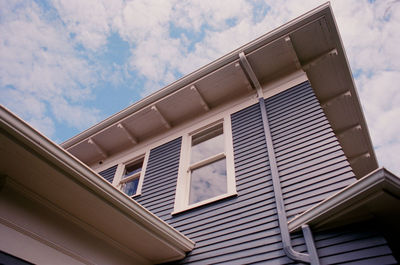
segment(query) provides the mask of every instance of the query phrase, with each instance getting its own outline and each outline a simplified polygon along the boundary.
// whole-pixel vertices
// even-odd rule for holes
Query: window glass
[[[123,177],[124,178],[134,175],[136,173],[141,172],[143,163],[143,160],[139,160],[141,161],[136,162],[133,164],[128,165],[125,169],[125,173]]]
[[[191,175],[191,179],[189,204],[193,204],[213,197],[223,194],[227,193],[226,163],[226,158],[216,161],[199,168],[192,170]]]
[[[191,159],[191,163],[195,163],[210,157],[217,154],[224,152],[224,143],[223,128],[221,123],[220,125],[213,127],[193,136],[192,138]]]
[[[123,192],[129,196],[132,196],[136,194],[138,186],[139,180],[139,178],[134,178],[134,179],[127,181],[121,184],[121,188]]]
[[[143,165],[143,159],[139,159],[141,160],[138,160],[133,163],[126,165],[125,168],[124,173],[120,182],[120,187],[123,192],[129,196],[133,196],[137,193],[140,177]]]
[[[179,174],[178,175],[173,214],[198,207],[206,204],[232,196],[237,195],[236,188],[234,171],[232,138],[230,117],[227,115],[224,119],[214,120],[213,124],[207,126],[202,129],[198,128],[184,135],[182,139]]]

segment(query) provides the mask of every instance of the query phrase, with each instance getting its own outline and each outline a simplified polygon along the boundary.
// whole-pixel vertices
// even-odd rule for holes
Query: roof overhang
[[[356,176],[360,178],[378,167],[377,161],[343,45],[329,3],[326,3],[245,45],[221,58],[184,77],[101,122],[63,143],[62,146],[86,164],[93,164],[125,149],[134,147],[137,142],[143,141],[205,113],[210,109],[255,92],[250,88],[253,84],[240,63],[239,54],[243,52],[258,81],[264,90],[273,82],[296,71],[305,71],[318,99],[351,165]]]
[[[186,237],[137,203],[116,189],[92,170],[62,148],[45,137],[0,105],[0,145],[1,157],[0,180],[0,193],[11,187],[23,192],[25,197],[38,198],[42,202],[47,202],[84,229],[96,236],[101,235],[99,240],[109,241],[111,245],[128,254],[132,254],[132,260],[139,257],[150,263],[184,259],[185,253],[193,249],[194,243]]]
[[[315,230],[323,230],[340,226],[354,223],[371,219],[376,219],[393,233],[400,234],[400,229],[398,224],[400,223],[400,178],[383,168],[374,171],[342,190],[319,203],[288,222],[288,227],[291,232],[300,230],[302,225],[307,224]]]

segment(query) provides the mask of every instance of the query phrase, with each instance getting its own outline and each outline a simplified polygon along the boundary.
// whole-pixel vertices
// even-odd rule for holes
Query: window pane
[[[189,203],[192,204],[214,197],[223,194],[227,193],[227,188],[226,165],[226,160],[225,158],[194,170],[191,173],[191,179],[190,194]]]
[[[141,171],[142,170],[143,160],[139,160],[141,161],[136,162],[125,167],[125,173],[123,177],[124,178],[128,177],[136,173]]]
[[[191,159],[191,163],[197,162],[207,158],[213,155],[224,152],[224,141],[222,123],[220,125],[213,127],[193,136],[192,138]]]
[[[135,195],[137,190],[139,179],[140,178],[137,178],[130,180],[126,182],[122,183],[122,191],[129,196]]]

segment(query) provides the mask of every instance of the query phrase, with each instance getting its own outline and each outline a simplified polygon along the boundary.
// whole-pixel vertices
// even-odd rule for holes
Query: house
[[[257,263],[272,264],[307,263],[312,264],[396,264],[400,257],[398,244],[400,215],[400,179],[385,169],[379,168],[343,47],[329,2],[284,25],[190,74],[123,110],[58,146],[36,131],[6,109],[1,107],[0,234],[0,261],[45,264],[253,264]]]

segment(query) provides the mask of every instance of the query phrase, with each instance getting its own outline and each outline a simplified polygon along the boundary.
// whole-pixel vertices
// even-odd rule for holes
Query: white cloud
[[[400,89],[398,85],[400,81],[400,52],[397,46],[400,40],[400,1],[378,1],[371,3],[357,1],[353,2],[334,2],[333,8],[337,7],[336,14],[338,24],[353,71],[357,72],[356,83],[369,128],[371,136],[380,165],[400,174],[400,164],[396,154],[400,152],[400,126],[397,121],[400,114]]]
[[[28,123],[41,133],[45,135],[53,135],[55,131],[55,129],[54,122],[48,117],[33,116],[28,120],[27,121]]]
[[[80,105],[74,105],[66,101],[64,98],[58,97],[50,101],[51,108],[56,118],[59,122],[66,123],[71,126],[79,128],[86,128],[90,124],[95,124],[98,120],[99,114],[99,110],[90,108]]]
[[[194,31],[199,31],[203,25],[207,24],[212,30],[217,31],[223,30],[229,28],[229,21],[240,20],[244,18],[252,18],[251,11],[252,6],[249,2],[243,1],[232,1],[228,0],[214,1],[208,0],[206,1],[198,0],[196,1],[183,1],[179,2],[174,6],[173,23],[177,26]]]
[[[172,1],[154,1],[136,0],[127,2],[123,8],[122,12],[122,16],[116,19],[115,25],[122,37],[136,44],[140,41],[144,40],[150,37],[161,36],[163,33],[168,32],[168,25],[172,8]]]
[[[397,154],[400,150],[400,126],[398,121],[400,116],[400,90],[398,85],[400,82],[400,71],[382,71],[369,76],[362,75],[356,84],[363,89],[360,96],[370,130],[372,140],[379,160],[381,165],[400,173],[400,166]]]
[[[351,65],[354,70],[361,69],[365,72],[380,71],[384,69],[400,69],[400,64],[399,60],[393,60],[393,58],[400,58],[400,51],[396,47],[400,40],[400,35],[398,29],[400,25],[400,2],[384,1],[377,1],[371,4],[360,1],[349,2],[339,2],[337,7],[338,11],[336,15],[339,27]]]
[[[143,95],[148,94],[173,81],[177,78],[177,73],[186,74],[215,59],[232,49],[239,43],[244,44],[247,34],[241,34],[237,31],[231,34],[230,23],[239,24],[243,19],[252,20],[252,7],[248,1],[200,1],[182,2],[164,1],[160,2],[138,1],[127,2],[122,12],[122,17],[117,19],[115,25],[122,37],[134,44],[130,61],[131,69],[143,76],[148,80],[145,85]],[[199,31],[204,31],[205,39],[199,39],[196,44],[184,34],[203,34]],[[179,34],[179,38],[172,35],[181,30],[187,32]],[[190,45],[194,46],[193,50],[189,50]],[[231,39],[225,39],[228,35]]]
[[[98,120],[99,110],[83,106],[85,102],[93,97],[93,89],[99,79],[108,77],[113,85],[123,84],[125,76],[132,76],[132,71],[145,81],[142,95],[146,95],[173,81],[181,74],[187,74],[238,47],[325,2],[325,0],[299,1],[295,0],[275,1],[155,1],[135,0],[131,1],[113,0],[53,0],[52,4],[60,18],[51,20],[45,17],[43,11],[33,2],[1,3],[0,18],[1,23],[0,32],[1,38],[0,85],[7,88],[1,91],[2,98],[7,98],[6,106],[11,106],[30,120],[50,132],[54,131],[54,122],[62,122],[81,129]],[[400,83],[400,50],[397,46],[400,42],[400,1],[341,1],[332,1],[332,6],[352,69],[357,73],[356,82],[380,164],[400,170],[392,154],[400,153],[399,141],[400,127],[394,122],[399,113],[399,89],[395,85]],[[93,65],[93,56],[103,51],[111,33],[117,33],[131,45],[131,54],[127,64],[108,68],[101,65]],[[109,68],[120,69],[120,73],[107,73]],[[86,50],[89,60],[81,56]],[[83,50],[76,50],[77,45],[82,45]],[[54,115],[54,119],[48,119],[50,114]],[[268,10],[264,16],[263,10]]]
[[[14,89],[4,88],[0,94],[3,102],[5,102],[8,108],[12,110],[22,117],[24,117],[27,121],[29,123],[39,131],[47,135],[53,135],[55,131],[55,127],[54,123],[50,118],[45,116],[46,110],[46,104],[35,97],[31,94],[23,91]]]
[[[107,44],[107,38],[112,28],[113,22],[116,16],[118,16],[121,10],[123,4],[122,1],[116,0],[87,0],[83,1],[79,0],[54,0],[52,3],[57,10],[60,17],[66,25],[67,29],[70,33],[76,34],[75,38],[77,42],[81,44],[87,49],[96,50]]]
[[[59,101],[75,103],[91,98],[91,87],[95,81],[95,77],[86,61],[80,58],[69,39],[68,34],[56,20],[51,23],[44,18],[45,14],[36,4],[23,2],[12,5],[7,2],[2,7],[2,18],[0,28],[2,39],[0,43],[0,70],[1,102],[39,128],[46,132],[48,136],[53,136],[54,130],[54,121],[50,118],[59,108],[53,102]],[[79,108],[71,104],[68,111],[80,114],[80,119],[68,121],[70,125],[80,129],[86,128],[89,124],[82,124],[81,120],[97,121],[99,117],[98,112]]]

